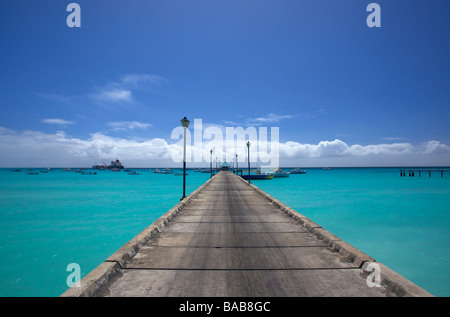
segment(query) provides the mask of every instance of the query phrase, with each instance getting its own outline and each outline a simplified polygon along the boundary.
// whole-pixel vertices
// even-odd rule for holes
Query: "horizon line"
[[[280,166],[277,168],[294,169],[298,168],[301,169],[311,169],[334,168],[401,168],[422,168],[426,167],[433,168],[450,168],[450,165],[397,165],[375,166],[337,166],[327,165],[325,166]],[[66,168],[85,169],[95,169],[91,166],[52,166],[10,166],[8,167],[0,167],[0,169],[62,169]],[[183,167],[163,166],[153,166],[151,167],[124,167],[124,169],[162,169],[166,168],[175,169],[183,169]],[[186,167],[186,169],[210,169],[210,167]],[[246,170],[249,168],[247,166],[243,168],[239,168],[239,170]],[[256,169],[261,167],[250,166],[250,169]],[[262,169],[275,169],[273,168],[267,167]],[[220,169],[220,167],[214,168],[212,169]],[[237,168],[232,168],[229,170],[234,170]]]

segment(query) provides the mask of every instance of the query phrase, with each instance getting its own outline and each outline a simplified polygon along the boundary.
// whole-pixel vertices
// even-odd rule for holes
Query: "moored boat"
[[[97,173],[92,171],[87,172],[85,171],[81,171],[80,174],[83,175],[97,175]]]
[[[166,174],[171,174],[174,172],[170,169],[168,169],[166,168],[161,170],[157,168],[157,169],[154,170],[153,173]]]
[[[244,175],[241,177],[245,180],[269,180],[274,178],[274,175],[272,174],[268,174],[262,173],[264,174],[256,174]]]
[[[289,177],[290,173],[282,170],[282,168],[281,170],[280,168],[276,170],[274,174],[273,172],[274,177],[278,178],[279,177]]]
[[[269,180],[274,178],[274,174],[270,173],[262,172],[259,168],[257,169],[256,169],[254,174],[247,174],[242,175],[242,178],[246,180]]]
[[[290,174],[306,174],[306,170],[298,169],[300,168],[296,168],[292,170],[291,169]]]

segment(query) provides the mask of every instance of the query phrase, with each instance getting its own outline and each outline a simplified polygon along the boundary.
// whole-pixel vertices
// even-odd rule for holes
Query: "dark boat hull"
[[[268,180],[273,178],[275,176],[273,175],[244,175],[241,177],[245,180]]]

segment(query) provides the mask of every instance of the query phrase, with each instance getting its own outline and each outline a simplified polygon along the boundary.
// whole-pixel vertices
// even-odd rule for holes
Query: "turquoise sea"
[[[125,172],[97,171],[97,175],[87,175],[55,168],[45,174],[36,168],[31,171],[24,169],[17,173],[10,169],[0,169],[0,279],[1,283],[0,296],[58,296],[67,290],[66,279],[70,272],[66,271],[68,263],[76,263],[80,265],[83,277],[114,252],[179,202],[182,191],[182,177],[166,174],[155,174],[152,169],[135,169],[142,175],[129,175]],[[439,173],[412,177],[400,177],[399,168],[335,168],[328,170],[309,168],[305,174],[263,181],[253,181],[254,184],[338,236],[414,282],[436,296],[450,296],[450,171],[442,179]],[[190,170],[187,179],[187,195],[209,179],[209,173],[200,173]],[[29,175],[30,171],[38,175]]]

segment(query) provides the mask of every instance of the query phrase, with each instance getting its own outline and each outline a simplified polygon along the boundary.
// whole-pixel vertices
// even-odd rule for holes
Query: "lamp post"
[[[184,118],[180,120],[183,128],[184,128],[184,146],[183,165],[183,195],[180,200],[180,201],[184,199],[186,196],[186,130],[188,127],[190,122],[185,116]]]
[[[238,164],[238,155],[236,152],[236,175],[239,175],[238,171],[239,173]]]
[[[212,178],[212,152],[213,152],[211,148],[210,153],[210,178]]]
[[[251,145],[250,141],[247,142],[248,152],[248,182],[251,183],[250,180],[250,145]]]

